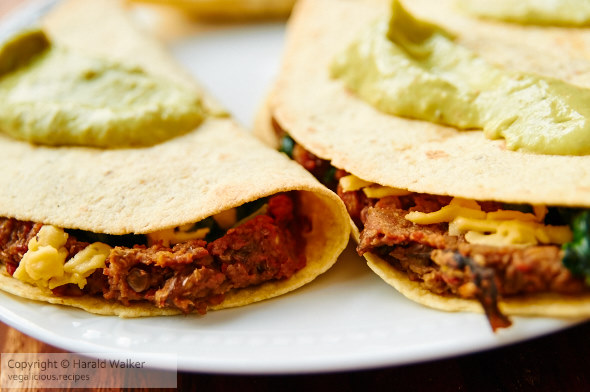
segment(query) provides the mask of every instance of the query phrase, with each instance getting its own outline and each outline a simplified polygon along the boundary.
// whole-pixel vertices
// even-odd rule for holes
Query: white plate
[[[277,374],[350,370],[414,363],[492,348],[538,336],[574,325],[573,321],[515,318],[513,327],[492,334],[484,315],[448,313],[428,309],[407,300],[370,271],[350,246],[334,268],[307,286],[285,296],[240,308],[209,313],[205,316],[187,316],[135,319],[97,316],[73,309],[28,301],[1,293],[0,320],[35,338],[66,350],[85,353],[122,352],[147,356],[152,364],[158,364],[158,353],[177,353],[179,369],[187,371],[244,374]],[[282,24],[268,24],[232,27],[174,41],[171,50],[245,126],[250,125],[279,64],[284,28]],[[162,361],[162,367],[170,363]]]

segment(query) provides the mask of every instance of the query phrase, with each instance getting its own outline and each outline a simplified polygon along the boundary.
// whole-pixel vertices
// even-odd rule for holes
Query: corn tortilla
[[[542,155],[507,150],[501,140],[487,140],[480,131],[466,132],[435,124],[388,115],[378,111],[346,90],[341,82],[330,78],[329,67],[335,55],[343,50],[366,26],[389,12],[389,0],[358,1],[322,0],[300,0],[289,23],[284,59],[277,80],[257,120],[258,135],[269,144],[276,145],[269,118],[274,118],[295,141],[320,158],[331,161],[332,165],[368,181],[416,192],[504,202],[582,207],[590,208],[590,156],[564,156]],[[456,34],[458,41],[488,60],[511,69],[541,74],[562,79],[579,86],[590,87],[590,29],[524,27],[473,19],[454,10],[452,0],[411,0],[403,3],[411,12],[424,19],[431,20]],[[434,308],[451,311],[481,311],[481,306],[475,301],[440,296],[431,293],[375,255],[367,255],[366,259],[369,266],[386,281],[412,300]],[[537,295],[504,300],[499,307],[507,314],[583,317],[590,316],[590,296]]]
[[[211,310],[239,306],[284,294],[311,281],[330,267],[347,244],[349,233],[345,208],[339,200],[305,171],[282,154],[267,148],[228,117],[211,115],[197,130],[152,147],[133,149],[99,149],[80,147],[55,147],[37,146],[2,136],[0,140],[0,164],[3,168],[0,178],[0,215],[49,224],[64,228],[85,230],[110,234],[147,233],[196,221],[256,199],[287,191],[298,191],[302,213],[310,219],[313,229],[306,236],[307,266],[289,279],[233,291],[226,295],[226,300]],[[115,0],[70,0],[63,3],[45,19],[45,27],[56,42],[99,56],[108,56],[140,66],[148,71],[202,91],[196,82],[168,56],[165,50],[132,25],[120,3]],[[97,314],[114,314],[125,317],[174,314],[178,311],[137,303],[129,307],[93,298],[58,298],[49,291],[23,283],[9,276],[4,269],[0,277],[0,288],[21,297],[78,307]],[[220,112],[219,105],[207,96],[204,103],[212,113]]]

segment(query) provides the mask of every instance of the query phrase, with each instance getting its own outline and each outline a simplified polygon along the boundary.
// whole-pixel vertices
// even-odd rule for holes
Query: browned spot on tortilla
[[[559,36],[555,39],[556,44],[560,46],[570,46],[572,52],[576,53],[580,53],[582,54],[587,53],[586,44],[583,37],[579,34],[572,30],[569,35]]]
[[[411,144],[407,144],[393,143],[393,149],[399,152],[401,152],[409,150],[413,147],[412,146]]]
[[[434,159],[445,158],[449,156],[445,151],[439,150],[428,150],[430,151],[426,151],[426,156],[430,159]]]

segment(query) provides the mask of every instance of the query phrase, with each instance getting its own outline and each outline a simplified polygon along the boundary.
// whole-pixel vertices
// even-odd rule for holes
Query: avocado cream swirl
[[[569,155],[585,155],[590,153],[590,90],[572,85],[560,80],[528,73],[512,72],[486,61],[473,52],[455,43],[452,34],[433,24],[416,19],[397,0],[392,3],[391,21],[381,21],[375,24],[336,58],[331,68],[332,76],[343,80],[346,86],[361,98],[380,110],[389,114],[423,120],[455,127],[461,130],[482,130],[488,139],[504,138],[508,149],[544,154]]]
[[[198,94],[168,81],[149,74],[139,68],[101,58],[94,58],[70,49],[52,44],[43,31],[36,29],[21,33],[0,47],[0,101],[0,131],[12,137],[33,143],[49,145],[78,145],[105,148],[136,147],[152,145],[193,130],[203,121],[205,114]]]

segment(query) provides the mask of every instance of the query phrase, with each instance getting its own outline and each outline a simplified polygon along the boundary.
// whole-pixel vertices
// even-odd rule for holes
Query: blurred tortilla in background
[[[289,15],[296,0],[132,0],[140,3],[144,2],[159,5],[174,7],[194,17],[206,19],[254,19],[283,18]]]

